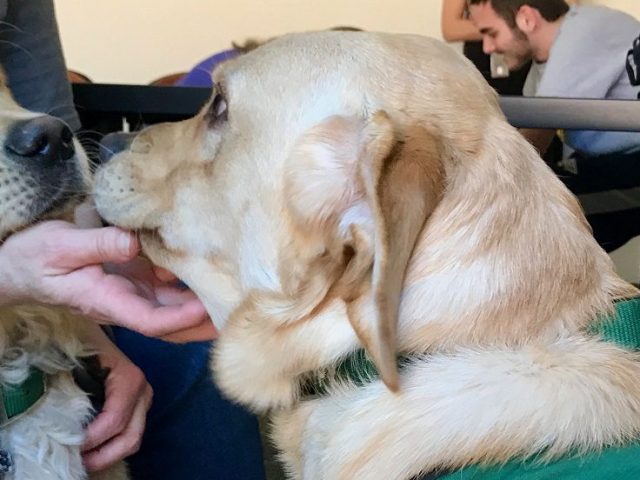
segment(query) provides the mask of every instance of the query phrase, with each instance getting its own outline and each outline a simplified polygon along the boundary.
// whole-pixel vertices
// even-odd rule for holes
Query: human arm
[[[464,41],[479,41],[483,38],[480,33],[473,23],[465,17],[466,4],[466,0],[443,0],[442,6],[441,23],[442,36],[447,42]]]
[[[216,333],[201,302],[188,290],[178,288],[154,275],[151,265],[136,258],[140,249],[139,243],[134,235],[113,227],[82,229],[66,222],[48,221],[12,235],[0,247],[0,304],[31,302],[68,306],[101,323],[122,326],[149,336],[160,337],[181,332],[181,341],[192,340],[188,333],[193,328],[199,333],[195,339],[202,339],[204,329],[211,339]],[[115,264],[106,271],[103,265],[108,262]]]
[[[131,362],[111,341],[100,327],[95,323],[87,322],[85,326],[85,342],[97,351],[102,367],[109,370],[105,382],[105,404],[94,420],[87,426],[83,448],[83,460],[89,472],[103,470],[137,451],[141,443],[146,423],[146,416],[152,400],[153,392],[142,371]]]

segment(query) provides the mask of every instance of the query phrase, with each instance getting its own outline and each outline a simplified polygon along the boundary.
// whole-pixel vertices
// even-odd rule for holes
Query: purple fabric
[[[197,87],[212,87],[211,75],[214,69],[219,63],[237,56],[239,52],[233,49],[229,49],[218,53],[203,60],[194,67],[183,77],[175,84],[176,86]]]

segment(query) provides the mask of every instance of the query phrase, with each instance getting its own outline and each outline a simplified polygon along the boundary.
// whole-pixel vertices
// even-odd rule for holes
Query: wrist
[[[89,319],[83,319],[85,325],[82,334],[82,338],[84,342],[92,347],[101,358],[106,360],[108,363],[112,363],[124,355],[111,340],[100,325]]]

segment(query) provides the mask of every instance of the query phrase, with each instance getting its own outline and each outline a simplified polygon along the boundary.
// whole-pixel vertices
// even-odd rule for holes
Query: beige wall
[[[338,25],[351,25],[370,30],[417,33],[440,37],[439,21],[441,0],[176,0],[55,0],[63,45],[69,67],[87,73],[94,81],[121,83],[146,83],[165,74],[186,70],[203,58],[217,51],[227,48],[232,40],[241,41],[249,37],[267,38],[287,32],[326,28]],[[589,3],[599,3],[625,10],[640,18],[640,0],[585,0]]]
[[[640,1],[636,0],[595,0],[590,3],[601,4],[614,8],[625,11],[633,15],[637,18],[640,18]]]
[[[366,29],[399,32],[411,32],[440,37],[440,0],[155,0],[55,0],[57,15],[68,66],[88,74],[95,82],[146,83],[161,75],[186,70],[203,58],[215,52],[229,47],[231,40],[241,41],[248,37],[267,38],[287,32],[326,28],[338,25],[351,25]]]

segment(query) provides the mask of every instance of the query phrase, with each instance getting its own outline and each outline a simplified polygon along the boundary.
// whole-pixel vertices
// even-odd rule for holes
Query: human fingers
[[[140,398],[136,404],[133,413],[129,422],[121,432],[96,448],[86,452],[83,455],[84,464],[88,471],[98,471],[103,470],[111,466],[117,462],[137,452],[140,446],[146,424],[146,417],[148,406],[143,398]]]
[[[130,260],[136,256],[140,248],[139,242],[133,234],[115,227],[105,227],[103,228],[85,229],[71,228],[61,229],[45,239],[42,251],[45,265],[50,275],[63,274],[90,265],[102,264],[106,262],[120,263]]]
[[[141,398],[150,403],[152,391],[142,372],[126,358],[110,366],[110,371],[106,380],[105,389],[106,399],[102,410],[88,426],[85,432],[85,441],[83,447],[84,451],[91,450],[103,444],[124,431],[130,422],[136,407]]]
[[[153,265],[153,270],[154,274],[159,281],[169,283],[177,281],[178,277],[168,270],[158,266]]]

